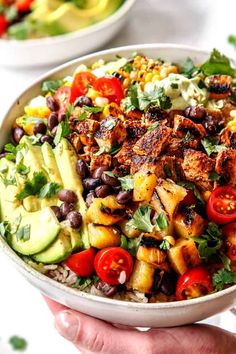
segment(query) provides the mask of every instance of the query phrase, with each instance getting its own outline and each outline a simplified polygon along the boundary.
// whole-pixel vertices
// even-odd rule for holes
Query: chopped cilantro
[[[234,35],[229,35],[228,38],[228,43],[229,43],[235,47],[236,49],[236,36]]]
[[[194,241],[198,244],[198,250],[199,254],[202,259],[207,260],[213,256],[213,255],[217,254],[222,245],[222,233],[221,231],[215,223],[211,222],[210,221],[206,230],[206,233],[204,234],[200,237],[193,237]]]
[[[86,288],[99,280],[99,277],[95,275],[91,277],[83,277],[77,276],[77,279],[75,284],[74,287],[78,287],[81,291],[85,290]]]
[[[99,156],[105,152],[106,150],[107,149],[103,146],[101,147],[100,147],[98,151],[95,153],[94,152],[94,156]]]
[[[203,73],[208,76],[210,75],[219,74],[223,74],[227,75],[234,76],[236,72],[236,69],[231,68],[230,60],[224,55],[220,53],[217,49],[213,49],[209,59],[204,63],[202,64],[200,68]]]
[[[212,280],[212,284],[214,285],[215,289],[215,291],[219,291],[223,289],[225,285],[234,283],[236,280],[236,273],[234,273],[224,268],[218,271],[219,272],[214,273]]]
[[[219,181],[220,177],[221,179],[220,175],[219,175],[214,171],[210,171],[209,175],[209,179],[211,179],[213,181]]]
[[[90,107],[85,105],[84,104],[82,108],[89,113],[99,113],[103,111],[103,108],[102,107],[98,107],[94,106],[95,107]]]
[[[27,224],[19,228],[18,229],[16,233],[16,237],[18,241],[26,241],[30,239],[30,233],[31,225],[29,224]]]
[[[63,80],[49,80],[51,81],[47,81],[43,82],[42,86],[41,88],[43,92],[48,92],[55,93],[59,87],[61,87],[63,84]]]
[[[9,344],[10,344],[13,350],[18,351],[25,351],[27,347],[27,342],[24,338],[17,336],[12,336],[9,340]]]
[[[138,247],[140,242],[140,237],[135,237],[137,238],[128,239],[127,242],[127,249],[133,257],[134,256],[135,256],[137,252]]]
[[[134,179],[132,175],[126,175],[128,176],[120,177],[118,178],[121,183],[121,186],[122,190],[126,191],[130,191],[134,189]]]
[[[54,144],[57,145],[60,143],[61,139],[67,137],[71,132],[68,121],[61,121],[63,122],[59,123],[56,134],[54,140]]]
[[[164,165],[164,170],[166,177],[171,178],[172,177],[172,173],[169,165],[167,164]]]
[[[10,225],[8,221],[2,221],[0,224],[0,233],[2,237],[7,237],[7,236],[10,232]]]
[[[137,209],[133,215],[132,219],[128,222],[129,226],[137,229],[141,231],[149,233],[152,232],[154,226],[151,222],[150,217],[151,219],[151,207],[148,205],[142,205]]]
[[[188,130],[186,134],[180,141],[181,142],[187,142],[191,140],[192,138],[191,134]]]
[[[224,268],[230,271],[231,262],[230,258],[229,258],[222,252],[220,252],[220,258],[224,266]]]
[[[128,247],[128,242],[127,238],[123,235],[121,235],[120,241],[121,239],[120,247],[126,249],[127,251]]]
[[[41,188],[46,184],[47,184],[47,179],[44,173],[42,172],[34,172],[32,180],[27,181],[24,186],[24,188],[21,192],[16,195],[16,197],[18,200],[22,200],[27,197],[31,195],[37,195],[40,191]]]
[[[109,176],[110,177],[115,178],[118,176],[116,174],[110,171],[106,171],[103,173]]]
[[[133,69],[133,67],[132,63],[128,61],[121,69],[124,71],[129,72],[127,73],[131,73]]]
[[[188,57],[185,61],[185,62],[180,65],[180,73],[184,75],[189,78],[191,78],[196,75],[199,71],[199,70],[194,64],[191,58]]]
[[[177,83],[171,83],[171,85],[170,85],[172,89],[178,89],[179,87]]]
[[[110,155],[114,155],[118,153],[121,149],[121,147],[117,142],[115,145],[110,148],[109,153]]]
[[[171,246],[171,245],[168,240],[164,239],[160,245],[159,244],[159,248],[165,251],[169,250]]]
[[[167,228],[169,224],[165,213],[163,212],[159,214],[156,220],[156,223],[160,231],[161,230],[165,229]]]
[[[54,182],[50,182],[46,184],[39,190],[38,197],[41,198],[49,198],[55,195],[60,191],[61,187],[60,185]]]
[[[84,112],[83,112],[78,116],[77,120],[78,118],[78,121],[82,121],[86,119],[87,119],[87,114]]]
[[[150,132],[156,129],[159,125],[159,123],[158,122],[154,122],[154,123],[150,125],[147,129],[148,132]]]
[[[104,127],[109,130],[112,130],[116,125],[117,121],[114,119],[110,119],[108,120],[107,120],[103,122],[102,123],[102,127]]]
[[[211,137],[207,137],[201,140],[201,144],[202,144],[208,156],[209,156],[213,153],[217,153],[225,148],[225,145],[219,145],[219,143],[218,141]]]

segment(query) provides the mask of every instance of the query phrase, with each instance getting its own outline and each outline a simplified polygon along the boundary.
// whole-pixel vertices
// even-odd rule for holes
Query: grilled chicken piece
[[[159,248],[160,245],[162,241],[158,240],[154,237],[149,235],[143,235],[140,242],[136,256],[138,260],[146,262],[150,264],[155,267],[160,265],[164,263],[166,258],[166,253],[160,249]]]
[[[197,139],[201,139],[205,137],[206,136],[206,132],[204,128],[201,124],[197,124],[195,123],[191,120],[183,116],[179,115],[175,115],[174,119],[173,134],[175,136],[182,139],[186,137],[186,141],[187,139],[186,134],[190,135],[188,140]]]
[[[234,150],[230,148],[225,148],[225,149],[219,152],[216,158],[216,163],[215,170],[219,175],[223,177],[227,184],[234,186],[236,185],[236,150]]]
[[[146,126],[142,125],[142,123],[140,123],[140,120],[126,120],[124,124],[126,128],[127,134],[127,139],[132,139],[130,140],[136,141],[142,137],[146,132],[147,130]]]
[[[142,171],[148,171],[154,174],[157,166],[158,160],[159,159],[148,156],[133,155],[131,159],[131,165],[130,172],[132,175],[141,170],[142,168]]]
[[[169,128],[163,125],[159,125],[157,128],[152,131],[147,132],[146,134],[137,141],[133,148],[133,151],[138,155],[143,155],[152,157],[156,157],[160,155],[161,152],[167,144],[168,139],[171,133],[172,129]]]
[[[115,144],[119,144],[120,145],[126,138],[126,129],[120,119],[109,116],[107,118],[102,121],[100,125],[100,129],[96,132],[95,137],[95,139],[100,148],[104,148],[107,153]]]
[[[170,178],[175,182],[183,179],[184,175],[182,167],[182,159],[178,158],[174,156],[167,156],[165,155],[158,158],[155,171],[156,176],[162,178]]]
[[[136,154],[133,152],[133,148],[135,144],[136,140],[137,139],[126,139],[123,144],[121,149],[115,156],[115,160],[119,161],[118,162],[118,163],[123,164],[127,166],[130,166],[132,161],[132,157]]]
[[[81,148],[82,148],[82,144],[79,136],[77,133],[73,132],[74,133],[71,133],[69,137],[70,141],[74,148],[77,153],[78,153]]]
[[[148,126],[149,125],[155,122],[166,123],[168,122],[168,117],[169,117],[167,112],[163,110],[158,107],[150,107],[145,114],[145,118],[144,116],[145,122]]]
[[[80,140],[83,145],[93,145],[95,144],[94,135],[98,130],[100,126],[100,124],[98,121],[91,119],[86,119],[84,120],[79,122],[78,120],[75,125],[73,122],[73,130],[77,132],[79,134]],[[70,121],[70,127],[72,123]]]
[[[225,144],[228,147],[232,147],[230,148],[236,149],[236,131],[233,130],[228,127],[226,128],[225,128],[221,136],[221,143]]]
[[[97,155],[93,153],[92,155],[91,153],[90,167],[90,171],[93,171],[97,168],[101,166],[108,166],[110,167],[112,163],[112,158],[110,154],[102,153],[104,154]]]
[[[191,139],[191,136],[189,140],[188,137],[188,135],[186,135],[186,141],[184,137],[183,139],[172,137],[169,140],[169,142],[165,149],[164,153],[169,156],[173,156],[181,158],[183,157],[183,153],[184,149],[199,149],[200,145],[201,147],[201,143],[200,139]]]
[[[215,165],[214,161],[205,154],[201,152],[190,149],[184,150],[184,160],[182,164],[183,172],[184,170],[185,178],[189,181],[193,182],[203,191],[212,190],[213,187],[212,182],[209,177],[209,173],[214,170]]]

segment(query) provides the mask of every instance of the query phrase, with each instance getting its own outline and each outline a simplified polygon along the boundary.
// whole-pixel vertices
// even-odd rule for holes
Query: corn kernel
[[[161,78],[160,74],[157,74],[153,76],[152,81],[153,82],[162,80],[161,79]]]
[[[145,77],[145,82],[149,82],[152,81],[152,77],[153,77],[152,73],[147,73]]]
[[[100,93],[92,88],[89,88],[87,94],[85,94],[93,100],[97,99],[95,98],[98,97],[100,96]]]
[[[82,64],[78,66],[75,70],[73,74],[74,77],[77,73],[79,73],[85,71],[89,70],[88,69],[86,65]]]
[[[164,236],[164,238],[163,239],[169,242],[170,245],[173,246],[175,245],[175,238],[173,236],[167,235],[169,236]]]
[[[126,88],[129,86],[130,80],[129,78],[125,78],[123,82],[123,87]]]
[[[36,107],[26,106],[24,109],[25,112],[27,116],[33,116],[41,118],[48,118],[51,112],[49,108],[44,106],[40,106]]]
[[[104,65],[105,63],[103,59],[99,59],[98,61],[92,64],[92,70],[93,70],[100,67]]]
[[[210,191],[206,191],[204,192],[203,193],[203,199],[207,202],[211,194],[211,192]]]
[[[132,71],[130,74],[130,78],[131,80],[135,80],[137,76],[137,72],[136,71]]]
[[[105,107],[109,102],[109,100],[107,98],[103,97],[96,97],[95,102],[96,106],[101,107]]]
[[[236,110],[231,110],[230,112],[230,116],[234,118],[236,118]]]

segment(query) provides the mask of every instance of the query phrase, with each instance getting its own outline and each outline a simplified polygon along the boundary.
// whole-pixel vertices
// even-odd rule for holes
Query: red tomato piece
[[[89,86],[94,86],[96,79],[97,79],[95,75],[90,72],[81,72],[77,74],[76,75],[73,81],[72,86],[71,92],[70,103],[74,103],[74,102],[78,96],[79,97],[85,95],[88,91]]]
[[[118,247],[109,247],[99,251],[95,257],[94,266],[95,266],[95,270],[100,279],[105,282],[111,285],[116,285],[125,283],[129,278],[132,272],[133,268],[133,261],[132,257],[129,252],[122,248]]]
[[[198,204],[197,203],[197,198],[195,196],[193,191],[192,190],[188,190],[187,194],[181,202],[181,205],[189,206],[194,205]]]
[[[206,209],[208,218],[212,221],[218,224],[224,224],[229,223],[236,220],[236,189],[229,186],[223,186],[221,187],[217,187],[211,194],[208,200]]]
[[[31,5],[34,0],[16,0],[16,1],[15,5],[18,11],[21,12],[26,12],[30,11],[31,7]]]
[[[98,79],[97,80],[95,84],[95,89],[100,92],[101,95],[109,100],[109,102],[116,102],[118,105],[123,97],[123,92],[122,87],[119,81],[116,77],[102,77]]]
[[[94,270],[94,264],[95,252],[93,248],[89,249],[85,250],[71,255],[67,260],[66,258],[65,264],[75,273],[79,276],[84,277],[90,277]]]
[[[236,261],[236,223],[231,223],[233,224],[229,224],[223,227],[222,231],[225,238],[226,252],[227,255],[232,261]]]
[[[211,275],[205,267],[201,266],[197,266],[189,270],[182,275],[180,275],[177,282],[176,291],[176,298],[178,301],[183,300],[190,299],[202,296],[207,294],[213,291],[213,287],[211,279]]]
[[[4,15],[0,15],[0,35],[1,37],[4,33],[5,35],[6,29],[7,31],[8,23],[6,17]]]
[[[60,107],[59,111],[66,111],[68,106],[70,102],[71,92],[71,88],[68,86],[61,86],[56,92],[54,96],[54,98],[58,103]]]

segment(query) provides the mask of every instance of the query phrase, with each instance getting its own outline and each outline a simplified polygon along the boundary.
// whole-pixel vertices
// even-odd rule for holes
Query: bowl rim
[[[32,39],[19,40],[13,39],[0,39],[0,45],[9,45],[21,48],[25,46],[30,46],[34,47],[35,46],[44,45],[59,44],[67,40],[80,39],[95,32],[102,30],[116,22],[120,20],[131,8],[137,0],[125,0],[121,6],[112,14],[106,18],[91,25],[87,27],[63,34],[59,35]]]
[[[197,298],[189,300],[154,303],[131,302],[126,300],[122,300],[107,298],[87,293],[74,288],[69,287],[52,279],[36,270],[29,265],[14,252],[2,237],[0,237],[0,247],[3,251],[11,260],[14,263],[21,269],[20,271],[34,277],[40,281],[45,282],[65,293],[82,298],[102,304],[113,305],[124,308],[129,307],[135,309],[156,310],[160,309],[177,308],[177,309],[196,305],[221,298],[232,293],[236,293],[236,284],[218,292],[210,294]],[[20,99],[25,93],[29,92],[31,88],[54,75],[58,72],[77,63],[88,60],[106,55],[112,55],[118,52],[135,51],[140,51],[150,49],[156,50],[161,49],[171,49],[181,51],[191,51],[197,55],[201,54],[205,55],[209,55],[209,50],[203,49],[198,49],[197,47],[178,44],[166,43],[153,43],[151,44],[142,44],[125,46],[113,48],[106,50],[100,51],[85,55],[58,66],[42,75],[24,90],[14,101],[1,120],[0,130],[2,126],[2,123],[6,121],[9,114]]]

